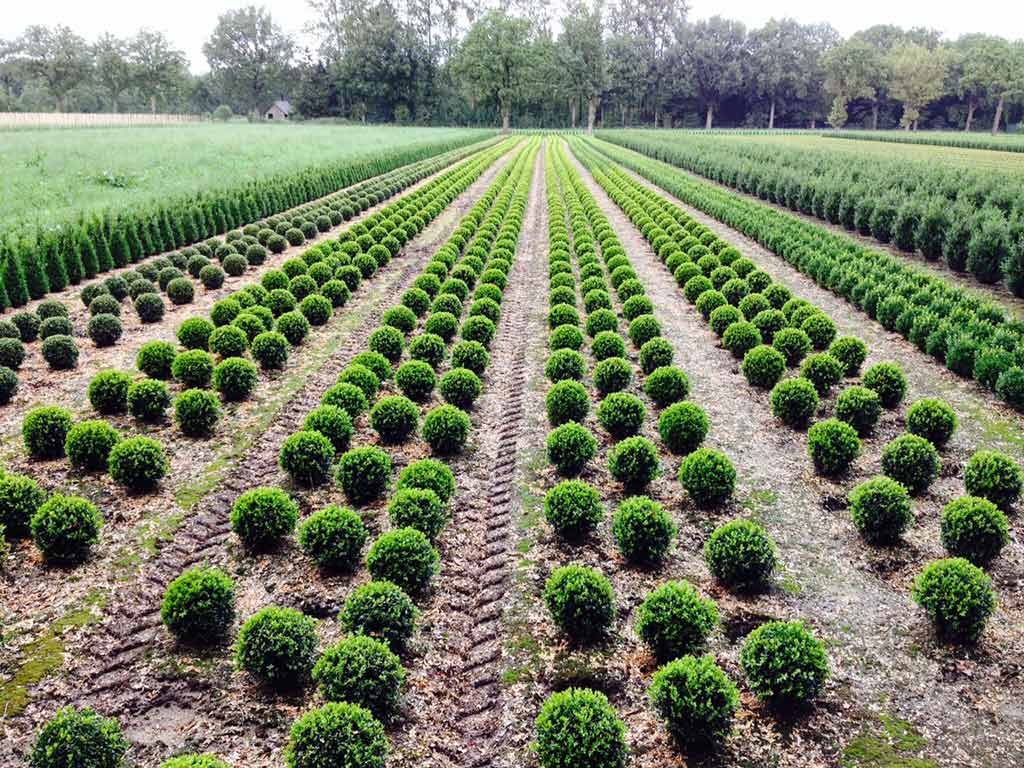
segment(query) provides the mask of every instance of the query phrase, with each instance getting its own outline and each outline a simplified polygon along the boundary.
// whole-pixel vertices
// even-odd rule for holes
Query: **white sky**
[[[142,26],[165,32],[177,46],[185,51],[196,73],[208,69],[201,49],[221,13],[251,3],[266,5],[276,21],[288,32],[299,33],[311,15],[305,0],[92,0],[2,0],[0,37],[9,38],[19,35],[29,24],[66,24],[91,41],[106,31],[126,37]],[[1014,0],[977,0],[970,2],[923,0],[860,0],[854,2],[822,2],[818,0],[776,0],[772,2],[749,0],[691,0],[691,20],[716,14],[740,20],[750,27],[761,26],[768,18],[790,16],[803,23],[828,21],[844,36],[874,24],[891,23],[905,27],[922,26],[937,28],[953,39],[966,32],[983,32],[1015,39],[1024,36],[1024,12],[1013,11]]]

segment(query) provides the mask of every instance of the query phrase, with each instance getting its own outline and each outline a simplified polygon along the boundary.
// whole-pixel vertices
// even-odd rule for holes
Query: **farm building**
[[[292,107],[289,101],[285,100],[277,100],[269,107],[265,113],[265,119],[270,120],[285,120],[289,118],[292,111]]]

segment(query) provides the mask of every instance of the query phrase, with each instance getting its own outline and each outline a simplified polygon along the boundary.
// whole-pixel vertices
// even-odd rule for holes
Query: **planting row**
[[[166,202],[88,217],[71,223],[50,222],[39,226],[28,226],[0,234],[0,259],[3,263],[0,308],[20,305],[102,273],[149,256],[195,244],[221,233],[250,224],[403,166],[480,141],[487,133],[473,131],[452,138],[382,151],[325,166],[321,164],[298,171]],[[333,210],[352,213],[352,201],[341,196]]]
[[[914,597],[930,615],[940,636],[956,641],[976,641],[996,604],[990,580],[982,571],[1009,542],[1006,514],[1021,494],[1022,476],[1019,467],[1005,454],[981,449],[972,456],[963,472],[967,495],[948,504],[942,516],[942,543],[952,558],[928,566],[915,584]],[[957,414],[944,402],[926,399],[914,403],[906,412],[907,433],[890,441],[880,453],[884,475],[862,482],[849,495],[852,521],[868,544],[894,544],[914,522],[910,497],[924,493],[941,472],[940,452],[957,427]],[[666,263],[673,270],[686,298],[704,314],[729,349],[728,332],[746,322],[741,319],[715,327],[715,313],[731,305],[716,293],[711,279],[701,274],[689,278],[685,265],[705,261],[709,249],[720,259],[730,246],[688,215],[581,143],[576,144],[580,156],[615,202],[627,213]],[[753,387],[772,388],[770,403],[775,415],[791,426],[804,428],[819,411],[818,395],[823,395],[844,376],[856,376],[868,352],[862,342],[849,338],[832,341],[829,352],[807,356],[799,377],[783,379],[789,343],[776,344],[793,326],[783,325],[773,331],[772,346],[751,346],[743,355],[742,371]],[[871,435],[883,408],[899,408],[908,389],[905,377],[895,362],[873,364],[863,375],[861,384],[845,388],[834,402],[835,417],[818,422],[807,431],[808,451],[818,472],[835,478],[845,474],[862,451],[862,439]],[[778,318],[790,320],[808,306],[789,298]],[[808,341],[801,340],[801,355],[810,349],[811,329],[800,324]],[[718,306],[708,314],[708,304]]]
[[[99,415],[113,417],[127,412],[141,424],[161,423],[173,399],[166,381],[173,378],[182,390],[173,400],[174,420],[183,434],[193,437],[209,437],[222,415],[221,401],[236,402],[248,398],[259,381],[259,372],[284,369],[292,350],[301,346],[312,325],[324,326],[357,288],[392,258],[392,250],[375,241],[388,242],[398,255],[402,243],[391,233],[400,232],[403,223],[412,223],[417,234],[507,150],[505,144],[483,152],[344,232],[340,238],[309,250],[303,256],[263,275],[263,284],[253,284],[214,304],[209,320],[197,317],[186,320],[177,331],[183,352],[168,342],[151,341],[140,348],[136,364],[146,378],[136,380],[128,373],[110,370],[97,374],[89,384],[89,401]],[[44,460],[67,456],[74,466],[85,472],[108,470],[114,481],[134,492],[151,492],[170,468],[161,442],[141,434],[126,439],[105,420],[87,420],[74,425],[71,413],[50,405],[27,413],[22,430],[27,454],[33,459]],[[98,539],[102,517],[96,507],[76,509],[78,519],[88,518],[88,524],[69,525],[73,512],[62,510],[44,532],[34,523],[44,498],[30,478],[16,477],[17,486],[32,489],[8,505],[0,501],[0,522],[12,537],[30,533],[47,559],[68,562],[82,560]],[[353,259],[343,248],[372,231],[375,244]],[[325,279],[319,284],[310,271]],[[221,397],[206,389],[212,385]]]
[[[440,353],[415,342],[431,335],[425,331],[410,341],[411,331],[454,308],[448,298],[461,304],[476,285],[476,299],[499,308],[522,222],[536,149],[534,145],[520,152],[463,220],[400,303],[385,314],[385,324],[372,333],[367,352],[359,354],[306,419],[306,428],[285,440],[279,462],[292,481],[294,492],[274,487],[251,489],[238,498],[232,511],[232,527],[248,553],[265,550],[293,533],[300,511],[292,495],[325,483],[332,474],[354,510],[333,504],[308,516],[298,527],[299,546],[327,572],[358,569],[369,534],[365,523],[390,493],[394,460],[423,454],[416,444],[420,426],[420,407],[411,398],[389,393],[412,363],[426,362],[432,373],[449,356],[442,336]],[[296,692],[312,678],[323,702],[295,721],[284,762],[291,767],[344,764],[357,768],[383,766],[390,745],[383,726],[394,718],[407,675],[402,659],[420,613],[415,603],[427,595],[440,558],[433,542],[448,521],[458,479],[443,458],[459,452],[469,436],[470,418],[462,409],[450,404],[432,407],[422,421],[422,435],[436,457],[412,461],[399,474],[396,491],[386,505],[389,524],[366,551],[365,564],[372,580],[351,591],[337,619],[347,636],[320,652],[315,620],[289,608],[269,605],[245,620],[233,648],[237,666],[274,692]],[[168,587],[161,611],[165,625],[181,644],[216,644],[229,638],[235,619],[235,583],[223,570],[201,567],[186,571]],[[39,734],[33,753],[46,767],[53,744],[77,747],[90,737],[98,751],[116,762],[129,746],[117,724],[90,711],[62,710]],[[490,337],[476,341],[479,314],[469,314],[451,357],[463,356],[481,375],[487,366]],[[167,761],[166,767],[224,765],[212,756],[191,756]],[[430,389],[415,395],[427,408]],[[392,371],[408,350],[411,360]]]
[[[1024,151],[1024,143],[1019,136],[1003,134],[994,137],[988,133],[974,133],[945,131],[928,132],[916,131],[912,132],[902,131],[841,131],[831,130],[819,134],[824,138],[846,139],[892,143],[939,146],[963,149],[978,149],[1019,153]]]
[[[607,132],[601,137],[739,190],[878,239],[911,253],[918,250],[927,260],[943,259],[953,271],[969,271],[983,283],[995,283],[1003,279],[1015,294],[1024,296],[1024,196],[1018,175],[987,168],[975,171],[967,167],[948,167],[870,154],[862,157],[825,148],[793,147],[732,139],[688,135],[681,141],[645,133]],[[832,237],[830,246],[858,258],[883,263],[888,259],[843,237]]]
[[[592,146],[681,199],[755,240],[830,291],[842,297],[888,329],[899,333],[958,375],[973,379],[1014,407],[1024,410],[1024,328],[1001,308],[985,302],[940,278],[928,275],[891,256],[859,246],[850,239],[761,204],[746,200],[678,171],[663,163],[600,141]]]
[[[85,285],[79,296],[88,313],[86,332],[96,347],[114,346],[123,334],[122,303],[128,298],[141,324],[161,322],[166,312],[162,292],[173,305],[188,305],[195,299],[198,281],[208,292],[222,288],[227,275],[242,276],[250,266],[261,267],[270,253],[282,253],[287,247],[317,236],[464,157],[479,151],[478,146],[454,151],[404,167],[358,185],[315,206],[304,206],[288,212],[288,216],[271,218],[228,233],[224,240],[214,239],[148,261],[127,272]],[[76,368],[80,357],[72,314],[64,303],[53,299],[41,302],[33,312],[22,311],[0,322],[0,404],[8,402],[17,387],[16,371],[26,359],[25,344],[41,339],[41,355],[52,371]],[[368,238],[368,231],[355,233],[351,239],[366,235],[358,247],[350,246],[340,255],[349,261],[385,239]],[[416,223],[408,222],[399,233],[388,233],[401,244],[418,231]],[[395,243],[389,238],[387,246],[394,249]]]

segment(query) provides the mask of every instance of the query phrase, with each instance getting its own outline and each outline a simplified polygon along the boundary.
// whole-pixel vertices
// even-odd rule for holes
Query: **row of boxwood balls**
[[[743,360],[742,370],[752,385],[772,388],[771,402],[774,415],[794,427],[805,427],[817,411],[820,398],[845,376],[857,376],[867,351],[863,343],[851,337],[835,338],[834,324],[817,309],[775,284],[715,234],[656,193],[620,173],[614,180],[603,177],[612,195],[648,237],[675,276],[687,299],[698,306],[728,349]],[[930,564],[916,581],[913,596],[925,609],[942,637],[967,641],[976,639],[996,606],[990,580],[980,568],[996,556],[1008,540],[1005,517],[997,508],[1002,499],[1018,496],[1020,470],[1010,458],[997,452],[979,451],[969,464],[968,496],[949,504],[943,514],[941,540],[953,558]],[[857,487],[849,500],[854,523],[867,541],[896,541],[913,519],[907,495],[923,491],[940,472],[938,449],[956,428],[956,415],[944,402],[925,399],[914,404],[907,413],[908,434],[896,438],[883,449],[882,464],[886,477],[874,478]],[[871,366],[863,375],[862,384],[848,387],[837,397],[836,416],[813,425],[808,432],[808,450],[817,471],[830,477],[844,473],[861,451],[860,437],[872,431],[882,409],[898,407],[908,387],[899,365],[885,361]],[[765,320],[771,307],[777,307],[779,325],[751,322],[732,344],[724,337],[748,315]],[[804,361],[800,376],[779,381],[786,364],[797,364],[813,347],[827,347],[828,351],[809,355]],[[746,312],[732,304],[752,301],[751,287],[759,289],[765,300]],[[771,330],[773,346],[757,346],[763,330]],[[722,273],[723,263],[736,272],[736,277]],[[659,211],[656,225],[645,211]],[[676,237],[667,237],[662,227],[669,227]],[[734,281],[747,280],[746,291]],[[735,296],[724,296],[728,284]],[[728,278],[717,292],[715,283]]]

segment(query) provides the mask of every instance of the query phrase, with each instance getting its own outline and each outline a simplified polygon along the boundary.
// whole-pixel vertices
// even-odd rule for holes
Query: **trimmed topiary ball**
[[[886,477],[876,477],[861,483],[852,490],[848,497],[851,514],[855,526],[866,541],[873,544],[890,544],[896,542],[914,521],[908,491],[901,483]]]
[[[735,487],[736,472],[728,458],[720,452],[707,448],[699,448],[684,459],[679,472],[679,480],[695,504],[699,508],[711,508],[724,503],[732,494]]]
[[[906,379],[899,365],[893,362],[881,362],[873,365],[867,369],[862,380],[864,386],[875,391],[879,397],[884,408],[893,409],[902,401],[907,389]]]
[[[17,376],[13,370],[0,364],[0,405],[4,405],[10,402],[18,389],[19,382]]]
[[[884,473],[904,486],[912,494],[922,493],[938,475],[942,463],[935,448],[928,440],[916,435],[902,435],[889,442],[882,451],[882,468]]]
[[[979,450],[972,455],[965,468],[964,477],[966,490],[969,495],[988,499],[1005,512],[1010,512],[1020,495],[1024,478],[1018,465],[1007,455],[997,451],[987,450]]]
[[[471,420],[466,412],[453,405],[443,405],[434,408],[428,412],[423,422],[422,435],[435,454],[442,455],[450,455],[460,452],[465,446],[471,426]]]
[[[950,406],[942,401],[934,399],[923,399],[913,404],[907,411],[907,428],[910,433],[924,438],[938,448],[943,447],[953,435],[957,426],[957,419],[956,414]]]
[[[627,561],[640,564],[652,564],[660,562],[666,555],[676,532],[675,525],[659,503],[653,501],[645,496],[635,496],[627,499],[620,504],[614,516],[612,530],[616,544],[620,552]]]
[[[387,452],[372,446],[366,446],[349,450],[341,456],[338,467],[337,480],[346,495],[353,504],[362,504],[377,499],[385,493],[390,482],[391,468],[391,460]]]
[[[309,413],[304,422],[303,429],[309,431],[315,431],[325,436],[331,442],[337,454],[347,449],[353,432],[352,421],[347,411],[335,405],[321,405]]]
[[[123,333],[123,327],[118,317],[112,314],[97,314],[90,319],[87,330],[89,336],[96,346],[101,348],[112,346],[119,340]]]
[[[546,582],[543,595],[545,603],[556,625],[574,640],[585,641],[601,636],[610,626],[615,614],[614,597],[611,585],[607,578],[597,570],[576,564],[555,569]]]
[[[69,319],[65,317],[51,317],[42,321],[39,327],[39,337],[43,340],[58,335],[73,336],[74,332],[74,327]],[[0,350],[5,358],[9,358],[15,350],[20,350],[23,356],[23,348],[21,344],[14,344],[10,341],[0,341]],[[18,341],[16,338],[11,341]]]
[[[585,388],[580,382],[568,380],[559,382],[553,385],[546,396],[546,408],[549,422],[556,426],[570,421],[583,422],[589,410],[589,397]]]
[[[343,572],[350,572],[358,565],[359,557],[368,535],[360,516],[351,510],[334,505],[329,506],[309,516],[299,527],[298,538],[302,550],[322,567]]]
[[[786,368],[786,357],[772,346],[762,345],[753,348],[746,353],[743,358],[741,369],[749,384],[765,389],[771,389],[782,378]]]
[[[172,365],[172,373],[175,379],[186,388],[203,388],[208,387],[213,377],[214,363],[212,358],[208,353],[201,350],[190,350],[177,354]]]
[[[199,317],[192,317],[184,321],[177,330],[177,340],[187,349],[207,350],[209,346],[209,339],[215,328],[209,320]]]
[[[836,417],[854,427],[859,436],[868,436],[874,429],[882,410],[880,398],[875,391],[861,386],[854,385],[848,387],[841,392],[836,401]]]
[[[546,493],[544,506],[545,517],[558,536],[570,540],[578,540],[595,530],[603,516],[600,494],[594,487],[580,480],[567,480],[560,483]]]
[[[108,468],[111,478],[117,483],[133,491],[139,492],[152,490],[170,469],[162,445],[154,439],[142,436],[137,436],[122,440],[113,447],[108,458]]]
[[[231,523],[232,529],[247,548],[258,549],[270,547],[293,531],[298,517],[298,506],[290,496],[281,489],[270,487],[250,489],[237,498],[231,510]]]
[[[817,411],[820,402],[817,390],[811,381],[801,376],[787,379],[780,382],[772,389],[770,400],[773,415],[791,427],[799,429],[805,428]]]
[[[170,395],[167,385],[162,381],[151,379],[145,379],[131,384],[127,391],[127,402],[128,410],[134,418],[144,421],[153,422],[161,420],[170,404]]]
[[[46,494],[30,476],[13,474],[0,475],[0,527],[4,528],[8,536],[21,537],[30,533],[31,518],[46,499]]]
[[[619,439],[637,434],[642,426],[645,415],[645,409],[642,401],[634,395],[622,392],[618,392],[607,395],[598,407],[598,420],[614,439]]]
[[[586,366],[583,356],[578,351],[570,349],[559,349],[550,355],[545,366],[545,375],[552,383],[564,380],[579,380],[583,378]]]
[[[52,370],[70,370],[77,366],[79,351],[73,338],[68,335],[55,335],[47,338],[43,341],[41,350],[42,356]]]
[[[975,643],[981,635],[989,618],[995,611],[996,599],[991,580],[984,571],[963,558],[957,557],[934,562],[927,566],[915,580],[912,590],[913,599],[925,610],[932,622],[940,639],[957,643]]]
[[[826,315],[822,312],[816,312],[808,317],[801,323],[800,327],[807,335],[815,349],[822,350],[828,348],[835,338],[837,333],[835,323]]]
[[[762,338],[758,329],[749,322],[739,321],[731,324],[725,331],[722,337],[724,347],[732,353],[735,358],[742,359],[748,351],[762,344]]]
[[[432,542],[443,529],[448,520],[448,513],[442,501],[434,491],[428,488],[408,487],[397,491],[389,506],[389,518],[393,529],[412,528],[421,532]]]
[[[1009,540],[1007,519],[1004,513],[989,500],[971,496],[965,496],[948,503],[943,510],[940,532],[942,544],[952,556],[965,558],[977,566],[984,567],[997,557]]]
[[[214,387],[226,401],[240,401],[249,397],[255,388],[258,381],[258,371],[254,363],[240,357],[229,357],[216,366],[213,375],[213,383]]]
[[[697,449],[705,438],[710,426],[706,414],[699,406],[686,402],[670,405],[662,414],[659,420],[659,433],[663,442],[670,451],[678,455],[685,455]]]
[[[73,423],[71,414],[68,410],[54,406],[43,406],[27,412],[22,424],[22,434],[26,450],[30,457],[42,460],[59,458],[64,456],[66,437]]]
[[[741,650],[740,661],[751,689],[758,698],[774,708],[788,709],[805,705],[818,696],[828,676],[828,658],[823,643],[816,638],[801,621],[789,622],[773,621],[762,625],[750,633]]]
[[[309,333],[310,325],[307,319],[299,311],[290,311],[282,314],[278,317],[275,323],[275,330],[285,337],[288,343],[293,346],[298,346],[303,342]]]
[[[731,588],[741,590],[755,590],[767,586],[778,563],[775,544],[761,525],[749,520],[733,520],[715,529],[704,546],[704,559],[712,575],[721,583]]]
[[[387,737],[381,724],[366,708],[347,702],[331,702],[310,711],[298,719],[292,727],[289,744],[285,753],[286,768],[325,768],[344,765],[348,768],[383,768],[389,750]]]
[[[812,349],[811,341],[805,333],[798,328],[787,327],[779,330],[773,335],[772,346],[784,355],[787,366],[797,366]]]
[[[40,731],[35,740],[27,762],[33,768],[90,768],[122,768],[126,754],[131,746],[116,720],[102,717],[89,707],[78,711],[70,706],[58,710]]]
[[[294,483],[302,487],[311,488],[323,484],[330,476],[331,466],[335,457],[335,449],[333,443],[324,435],[317,431],[303,430],[290,435],[283,443],[279,453],[279,465],[289,476]]]
[[[433,368],[427,363],[421,360],[410,360],[399,367],[396,373],[396,383],[406,397],[421,402],[427,399],[434,390],[436,383],[436,375]]]
[[[440,382],[440,393],[447,402],[454,406],[465,410],[471,408],[482,391],[482,383],[475,373],[465,368],[454,368],[443,376]]]
[[[847,336],[835,339],[828,347],[828,352],[843,364],[845,377],[854,377],[858,375],[861,367],[867,355],[867,346],[859,339]]]
[[[290,348],[290,344],[284,335],[275,331],[269,331],[260,334],[253,339],[250,345],[250,349],[254,358],[263,370],[278,370],[283,369],[287,361]]]
[[[371,410],[370,415],[371,426],[378,434],[383,444],[396,444],[405,442],[415,434],[419,419],[419,409],[411,400],[403,396],[392,395],[381,398]]]
[[[173,364],[178,354],[173,345],[168,342],[154,340],[143,344],[136,355],[136,368],[147,376],[154,379],[167,380],[173,376]]]
[[[101,471],[107,469],[109,453],[121,438],[119,433],[106,421],[100,419],[78,422],[68,431],[65,443],[65,452],[73,466],[89,471]]]
[[[36,546],[47,562],[72,564],[84,561],[88,556],[90,549],[99,539],[99,534],[103,524],[102,516],[98,508],[88,500],[80,497],[55,494],[37,508],[30,521],[31,535]]]
[[[621,337],[616,333],[612,331],[602,331],[595,336],[591,344],[591,351],[596,361],[600,361],[614,357],[625,358],[625,345]]]
[[[401,652],[414,630],[418,612],[409,596],[399,586],[387,581],[372,581],[352,591],[339,616],[339,622],[347,632],[360,634],[381,639],[396,653]]]
[[[413,488],[428,489],[434,492],[443,503],[447,503],[452,497],[457,489],[454,475],[450,468],[444,463],[435,459],[421,459],[410,464],[400,474],[397,485],[398,490]]]
[[[298,688],[307,680],[313,667],[317,648],[316,621],[291,608],[269,606],[260,610],[246,621],[239,633],[235,654],[235,662],[238,668],[246,671],[263,684],[275,690],[288,690]]]
[[[211,433],[221,415],[220,405],[217,396],[208,391],[197,389],[189,389],[179,395],[174,402],[174,419],[182,433],[188,436],[206,436]]]
[[[340,641],[327,649],[314,666],[312,676],[325,700],[337,702],[344,701],[364,707],[381,720],[389,720],[395,714],[406,674],[399,658],[382,641],[362,635],[354,635]]]
[[[410,357],[415,360],[421,360],[431,365],[435,370],[443,363],[446,353],[446,346],[444,340],[435,334],[421,333],[410,341],[408,348]]]
[[[648,595],[638,608],[636,627],[636,632],[660,662],[696,652],[703,647],[708,637],[718,623],[718,610],[713,600],[703,598],[695,588],[685,581],[675,581],[663,584]]]
[[[646,374],[650,374],[659,368],[671,365],[674,358],[674,351],[671,343],[662,336],[650,339],[640,347],[639,360],[642,371]]]
[[[549,461],[556,466],[559,473],[564,476],[571,476],[579,474],[588,462],[596,455],[597,443],[590,431],[576,421],[570,421],[561,425],[549,433],[547,440],[547,453]]]
[[[25,343],[29,343],[39,338],[41,321],[39,317],[35,314],[30,312],[19,312],[11,316],[11,322],[18,328],[20,340]]]
[[[20,340],[11,338],[0,338],[0,365],[17,371],[22,366],[25,356],[24,344]]]
[[[843,368],[842,363],[828,353],[816,353],[808,356],[804,361],[801,367],[801,376],[813,384],[818,394],[823,397],[836,385],[843,379]]]
[[[678,368],[671,366],[662,366],[650,372],[644,384],[644,391],[658,407],[664,407],[683,400],[688,396],[690,387],[688,378],[684,372]]]
[[[740,703],[737,688],[709,654],[701,657],[687,656],[669,662],[655,673],[650,690],[651,703],[676,741],[685,746],[705,747],[725,738],[731,729],[733,717]]]
[[[608,462],[611,475],[629,490],[640,490],[646,487],[659,473],[659,462],[657,448],[647,439],[640,436],[625,438],[615,445],[609,453]]]
[[[831,417],[815,424],[808,430],[808,451],[817,472],[827,476],[836,476],[844,473],[860,453],[860,440],[855,429],[847,423]]]
[[[439,559],[439,555],[423,532],[410,527],[388,531],[381,535],[371,546],[366,559],[368,569],[373,579],[388,581],[396,585],[412,596],[420,595],[425,591],[437,570]]]
[[[593,376],[594,385],[600,394],[605,395],[626,389],[632,381],[633,373],[631,365],[622,357],[610,357],[597,363],[594,369]],[[574,378],[582,379],[581,375]]]
[[[132,381],[129,375],[120,371],[106,370],[95,375],[89,383],[88,392],[90,403],[97,412],[104,415],[111,415],[124,413],[127,409],[127,394]]]
[[[235,585],[233,580],[218,568],[197,566],[186,571],[173,580],[167,587],[161,607],[161,618],[165,626],[180,642],[201,645],[210,645],[222,642],[228,635],[235,619]]]
[[[590,768],[625,768],[627,756],[625,727],[603,693],[588,689],[571,688],[553,694],[547,698],[536,721],[536,749],[541,768],[567,768],[572,765]]]
[[[209,351],[223,358],[244,356],[248,346],[248,337],[243,330],[233,325],[225,325],[216,328],[208,338],[208,345]],[[202,350],[194,350],[192,352],[202,352]]]
[[[163,318],[165,311],[165,306],[163,300],[155,293],[146,293],[137,297],[134,302],[134,308],[141,322],[145,324],[150,324],[158,322]]]
[[[461,341],[453,346],[451,363],[453,368],[467,368],[479,376],[482,376],[489,362],[490,357],[485,347],[478,342],[470,341]]]
[[[381,326],[372,332],[369,338],[368,345],[370,350],[381,354],[393,364],[401,358],[405,342],[402,332],[390,326]]]

